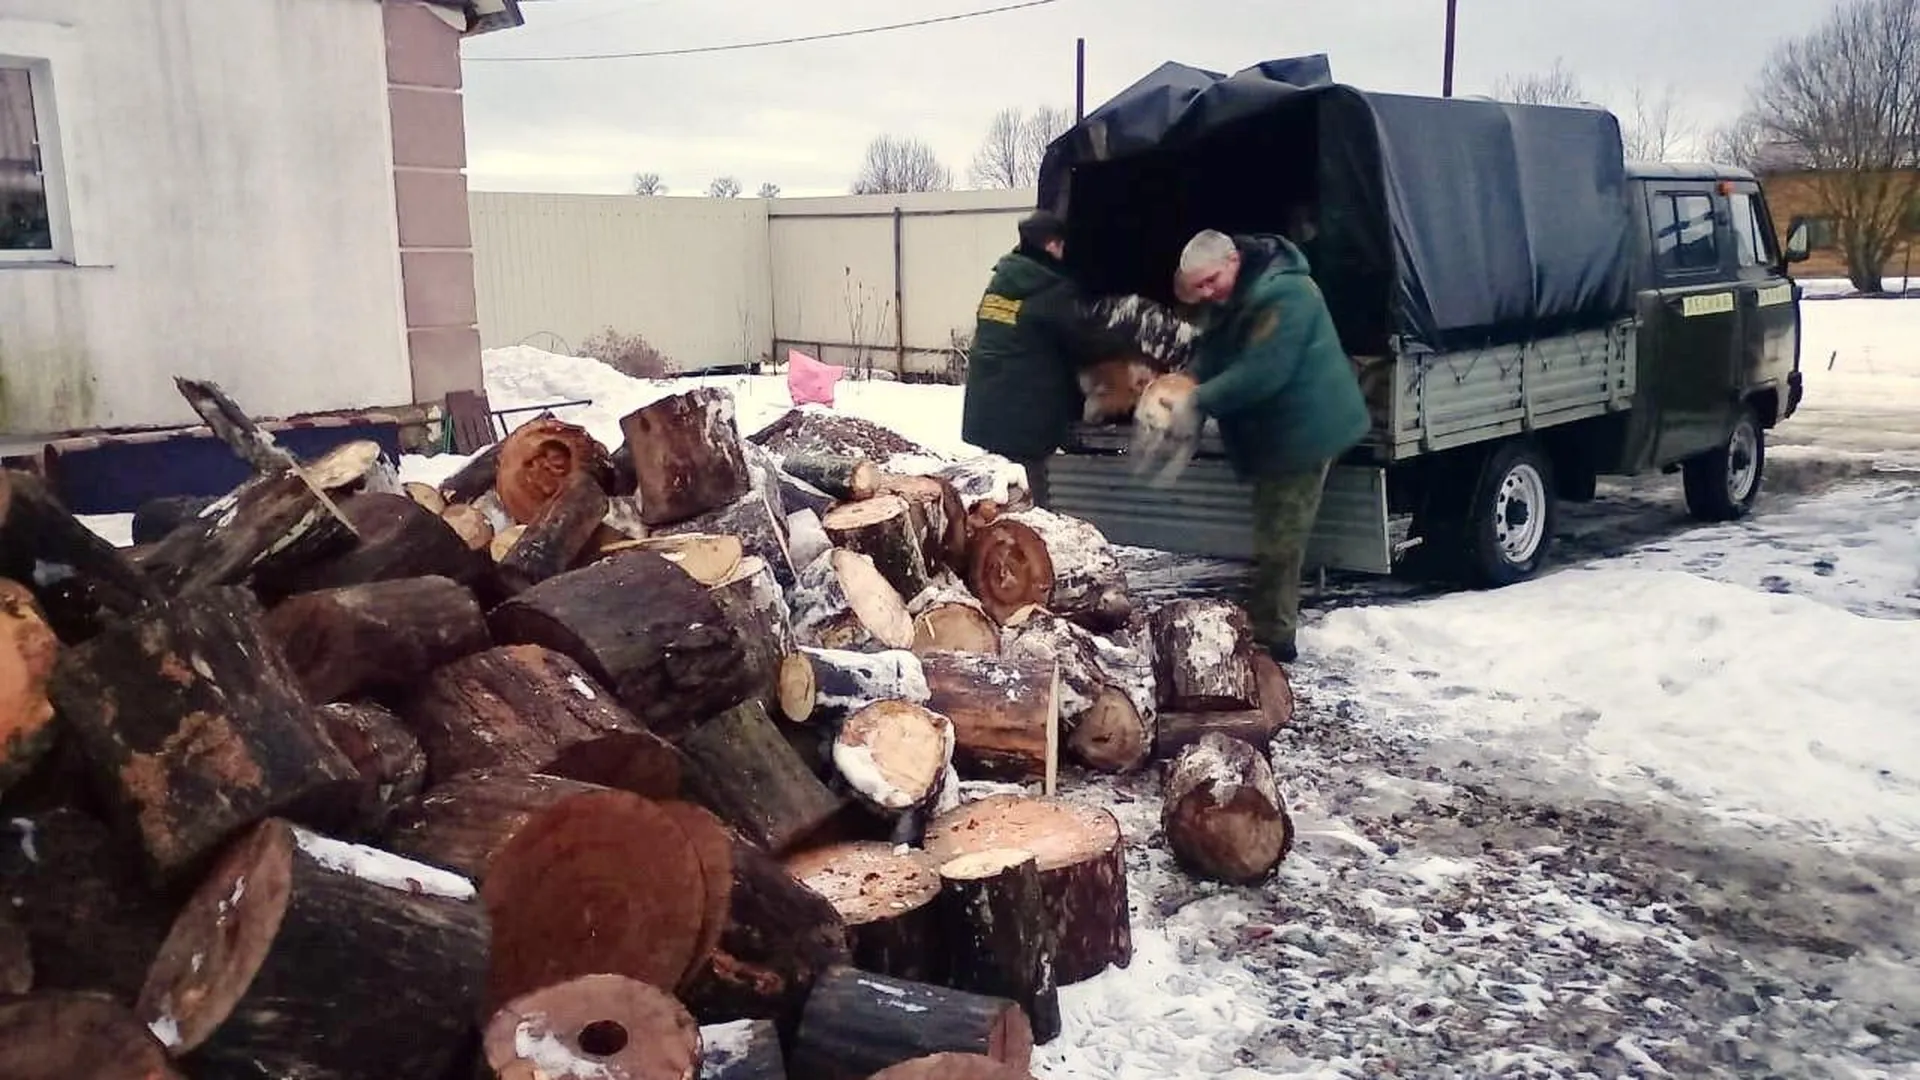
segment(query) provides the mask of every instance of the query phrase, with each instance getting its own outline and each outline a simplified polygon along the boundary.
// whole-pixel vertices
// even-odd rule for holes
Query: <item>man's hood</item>
[[[1052,287],[1059,283],[1064,275],[1060,264],[1044,253],[1037,255],[1017,248],[1003,256],[995,265],[990,288],[997,294],[1012,299],[1022,299]]]
[[[1303,252],[1289,240],[1276,235],[1259,234],[1233,237],[1241,256],[1241,266],[1235,285],[1235,299],[1241,299],[1265,273],[1272,271],[1291,274],[1310,274],[1310,266]]]

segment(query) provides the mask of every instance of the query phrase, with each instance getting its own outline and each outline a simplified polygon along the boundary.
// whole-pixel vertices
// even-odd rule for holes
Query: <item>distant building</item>
[[[1782,245],[1796,220],[1808,222],[1811,257],[1793,268],[1796,278],[1843,278],[1847,276],[1846,256],[1840,245],[1839,223],[1827,214],[1819,185],[1832,182],[1829,174],[1813,170],[1770,171],[1762,175],[1767,201]],[[1920,273],[1920,196],[1914,197],[1907,208],[1904,237],[1883,267],[1883,277],[1898,277],[1912,269]],[[1907,175],[1920,174],[1920,170],[1911,170]]]

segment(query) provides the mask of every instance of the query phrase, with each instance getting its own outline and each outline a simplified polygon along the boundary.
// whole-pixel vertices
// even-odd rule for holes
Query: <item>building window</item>
[[[1839,247],[1838,232],[1834,218],[1822,216],[1812,216],[1799,219],[1807,228],[1809,249],[1814,251],[1831,250]]]
[[[48,148],[51,113],[46,68],[0,59],[0,261],[50,261],[56,258],[56,208],[59,194],[53,187],[52,170]]]
[[[1666,272],[1688,274],[1717,269],[1720,264],[1715,235],[1714,205],[1712,197],[1704,194],[1660,194],[1653,199],[1652,212],[1657,267]]]

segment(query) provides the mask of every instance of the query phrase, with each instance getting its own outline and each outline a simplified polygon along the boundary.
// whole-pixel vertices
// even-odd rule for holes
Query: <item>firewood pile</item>
[[[1033,1047],[1061,1034],[1058,991],[1132,959],[1122,832],[1111,812],[1058,794],[1071,771],[1167,770],[1164,828],[1180,866],[1220,881],[1261,881],[1284,857],[1292,835],[1264,750],[1292,707],[1284,673],[1252,645],[1239,608],[1205,599],[1136,608],[1113,550],[1093,526],[1034,507],[991,456],[899,474],[868,458],[794,449],[781,457],[740,436],[726,391],[698,388],[635,410],[615,451],[552,416],[529,421],[438,485],[402,484],[370,443],[299,463],[275,446],[215,387],[181,381],[190,402],[254,469],[252,478],[152,544],[122,552],[89,532],[29,473],[0,475],[0,829],[0,1077],[660,1079],[1026,1078]]]

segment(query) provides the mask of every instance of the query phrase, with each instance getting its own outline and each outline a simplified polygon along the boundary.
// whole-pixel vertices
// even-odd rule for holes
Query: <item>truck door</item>
[[[1653,463],[1663,466],[1721,445],[1730,429],[1741,338],[1740,314],[1727,226],[1727,204],[1715,181],[1650,182],[1645,188],[1653,256],[1653,280],[1659,301],[1649,316],[1649,331],[1658,336],[1658,366],[1649,373],[1658,420]]]
[[[1789,378],[1797,365],[1800,332],[1796,285],[1786,276],[1765,200],[1756,182],[1736,182],[1726,185],[1742,328],[1736,388],[1743,394],[1757,394],[1771,401],[1771,413],[1764,406],[1759,420],[1764,426],[1778,419],[1787,406]]]

